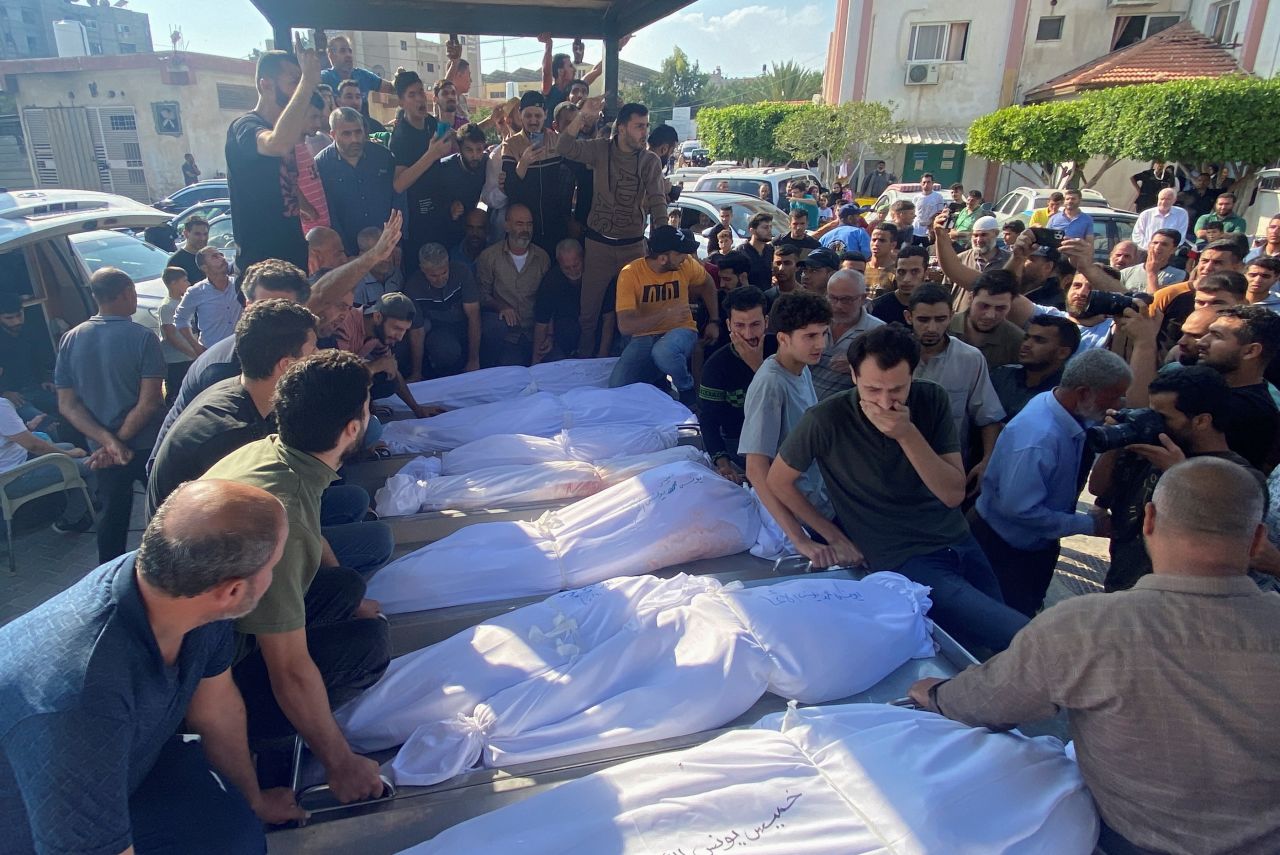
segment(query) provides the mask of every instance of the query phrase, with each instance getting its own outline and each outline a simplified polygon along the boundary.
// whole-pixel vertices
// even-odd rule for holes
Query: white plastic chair
[[[0,509],[5,523],[8,551],[9,570],[11,574],[16,573],[16,562],[13,542],[12,521],[18,509],[28,503],[45,496],[76,489],[82,490],[89,515],[93,516],[93,506],[87,483],[83,480],[76,461],[65,454],[51,453],[30,460],[13,469],[0,474]],[[14,497],[8,495],[6,487],[22,476],[42,466],[53,466],[61,472],[61,480],[23,495]]]

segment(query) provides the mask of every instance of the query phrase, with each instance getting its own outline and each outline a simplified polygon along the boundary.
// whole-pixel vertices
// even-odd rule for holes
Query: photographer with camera
[[[1098,421],[1121,402],[1133,376],[1123,358],[1106,350],[1090,350],[1072,357],[1066,364],[1061,383],[1054,390],[1037,395],[1004,429],[997,441],[982,481],[982,489],[969,519],[971,530],[994,569],[1006,604],[1032,618],[1041,606],[1057,564],[1061,538],[1077,534],[1108,536],[1111,522],[1102,508],[1086,514],[1075,511],[1082,483],[1081,472],[1088,423]]]
[[[1231,391],[1221,374],[1205,366],[1192,366],[1158,375],[1147,387],[1150,408],[1122,410],[1109,416],[1107,424],[1089,431],[1090,446],[1101,453],[1089,478],[1089,490],[1097,497],[1098,505],[1110,511],[1112,522],[1110,550],[1111,565],[1104,582],[1106,592],[1130,589],[1138,579],[1152,571],[1142,536],[1143,514],[1163,473],[1175,464],[1192,457],[1211,456],[1229,460],[1256,472],[1249,462],[1230,449],[1225,431],[1231,407]]]

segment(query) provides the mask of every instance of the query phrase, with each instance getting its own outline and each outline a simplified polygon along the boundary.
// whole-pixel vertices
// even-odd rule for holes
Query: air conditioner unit
[[[937,84],[939,80],[939,64],[911,63],[907,65],[905,85],[914,85]]]

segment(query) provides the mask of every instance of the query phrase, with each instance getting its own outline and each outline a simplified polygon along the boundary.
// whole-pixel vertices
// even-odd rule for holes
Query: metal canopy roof
[[[277,0],[251,0],[280,36],[284,28],[358,29],[367,31],[468,33],[482,35],[531,37],[547,32],[560,37],[577,36],[586,39],[615,39],[636,31],[690,4],[693,0],[561,0],[538,2],[527,0],[483,0],[474,3],[461,0]]]

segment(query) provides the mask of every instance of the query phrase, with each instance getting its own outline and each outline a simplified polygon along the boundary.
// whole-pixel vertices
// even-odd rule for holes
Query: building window
[[[112,115],[109,117],[110,125],[110,129],[114,131],[136,130],[136,125],[135,116],[131,115]]]
[[[119,35],[130,35],[130,25],[117,25],[117,31]]]
[[[1219,2],[1210,7],[1206,33],[1220,44],[1231,44],[1235,42],[1236,22],[1239,4],[1238,0],[1230,0],[1230,2]]]
[[[102,55],[102,47],[100,43],[96,42],[91,42],[89,48],[90,46],[90,55]]]
[[[38,40],[33,36],[28,36],[26,40],[27,41],[28,53],[33,56],[38,53]]]
[[[87,19],[82,22],[88,31],[98,31],[98,22],[95,20]]]
[[[912,26],[908,60],[914,62],[959,62],[964,61],[969,26],[967,22],[958,23],[920,24]]]
[[[122,54],[133,54],[137,52],[136,45],[127,43],[119,43],[119,52]]]
[[[408,51],[408,45],[406,40],[400,40],[399,45],[400,43],[400,51]]]
[[[1144,15],[1122,16],[1116,19],[1116,37],[1113,44],[1113,49],[1119,49],[1156,34],[1177,24],[1182,20],[1182,15],[1173,14],[1169,15]]]
[[[459,37],[459,43],[465,45],[466,43],[466,38],[468,38],[464,35]]]
[[[1065,16],[1043,16],[1039,18],[1036,37],[1036,41],[1058,41],[1062,38]]]
[[[21,11],[21,18],[24,24],[33,25],[37,25],[37,20],[35,11],[24,7]]]
[[[435,64],[431,62],[426,62],[426,69],[428,73],[434,73],[435,69]]]

